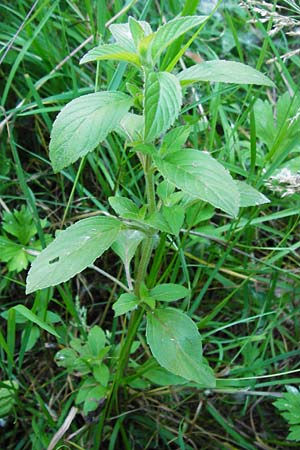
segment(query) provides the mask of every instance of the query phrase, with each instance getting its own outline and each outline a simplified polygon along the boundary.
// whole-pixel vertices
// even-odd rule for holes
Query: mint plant
[[[135,66],[140,72],[143,82],[142,90],[137,83],[127,85],[129,94],[113,91],[101,91],[79,97],[67,104],[57,116],[51,133],[50,156],[54,171],[58,172],[94,150],[112,131],[121,136],[127,149],[136,154],[144,174],[145,184],[145,202],[140,208],[131,197],[113,196],[107,199],[114,213],[83,219],[60,232],[51,244],[41,252],[33,262],[27,278],[27,294],[68,280],[88,267],[107,250],[111,247],[123,262],[127,284],[126,290],[122,292],[113,307],[116,316],[130,314],[127,333],[123,336],[118,360],[110,387],[104,386],[108,401],[104,416],[108,414],[124,377],[132,345],[142,320],[146,317],[146,340],[154,357],[164,369],[201,387],[212,388],[216,385],[215,375],[202,354],[202,339],[194,322],[187,313],[178,308],[170,307],[169,303],[193,296],[187,287],[172,283],[147,284],[147,275],[151,269],[151,262],[162,236],[169,235],[177,238],[186,220],[192,226],[203,219],[199,213],[193,214],[192,205],[199,205],[203,217],[211,217],[213,208],[218,208],[230,217],[237,217],[240,208],[269,202],[265,196],[241,180],[236,181],[224,167],[208,153],[199,149],[183,148],[191,129],[187,126],[173,126],[180,113],[186,87],[199,82],[221,82],[273,86],[272,81],[256,70],[238,62],[217,60],[204,62],[180,71],[174,68],[184,52],[176,53],[171,61],[162,58],[163,53],[179,38],[194,28],[203,27],[207,17],[203,16],[177,17],[153,32],[149,24],[130,17],[128,23],[111,25],[110,30],[116,42],[95,47],[82,58],[81,63],[105,60],[124,61]]]

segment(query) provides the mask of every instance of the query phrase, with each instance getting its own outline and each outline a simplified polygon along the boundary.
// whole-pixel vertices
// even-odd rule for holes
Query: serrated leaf
[[[106,91],[86,95],[78,98],[67,104],[58,115],[54,122],[51,134],[50,149],[50,157],[55,173],[74,162],[96,148],[99,143],[105,139],[109,132],[113,131],[117,126],[132,104],[132,99],[127,95],[120,92]]]
[[[144,93],[144,118],[145,122],[144,127],[144,140],[148,142],[153,140],[167,130],[175,121],[179,113],[182,101],[182,94],[180,85],[175,76],[167,72],[150,72],[146,78]]]
[[[167,155],[164,159],[154,157],[155,162],[158,169],[167,180],[172,183],[183,191],[193,196],[207,202],[233,216],[237,216],[239,210],[240,198],[238,189],[236,184],[230,175],[220,163],[211,157],[208,153],[195,150],[184,150]]]
[[[248,84],[264,85],[267,86],[274,87],[274,83],[267,77],[260,72],[250,66],[234,61],[214,60],[200,63],[193,66],[178,73],[177,77],[181,84],[184,86],[200,81],[219,82],[227,83]]]
[[[119,45],[115,44],[106,44],[95,47],[86,53],[80,61],[80,64],[82,64],[93,61],[108,60],[112,60],[123,61],[134,64],[139,67],[140,63],[139,57],[135,52],[130,52]]]
[[[215,387],[215,379],[212,371],[206,364],[202,362],[202,347],[201,338],[195,323],[185,314],[181,311],[170,308],[159,309],[147,314],[147,320],[146,337],[152,353],[161,366],[175,374],[196,382],[206,387]]]
[[[23,204],[20,210],[16,210],[16,209],[12,212],[4,211],[3,216],[3,229],[8,233],[14,236],[19,240],[22,245],[27,245],[31,238],[37,233],[36,227],[34,223],[32,215],[28,208],[27,209]]]
[[[154,62],[166,48],[179,37],[187,32],[191,29],[198,26],[208,18],[205,16],[187,16],[185,17],[179,17],[172,20],[163,25],[155,32],[151,47],[151,54]]]
[[[189,290],[183,286],[177,284],[171,283],[168,283],[164,284],[160,284],[151,289],[149,294],[158,301],[165,302],[169,302],[178,300],[185,297],[189,294]]]
[[[95,217],[84,219],[71,226],[65,230],[59,233],[55,240],[39,254],[33,263],[27,277],[27,285],[26,292],[29,293],[46,287],[53,286],[68,280],[91,264],[108,249],[116,238],[120,230],[121,224],[117,219],[109,217]]]
[[[287,437],[288,440],[300,441],[300,425],[293,425],[295,426],[291,426],[290,429],[291,430]]]
[[[28,259],[29,255],[27,254],[23,248],[20,248],[9,261],[7,266],[9,271],[12,272],[17,271],[15,272],[20,272],[25,269],[26,269],[29,263]]]
[[[290,440],[294,440],[299,441],[300,439],[300,394],[296,387],[290,386],[286,386],[288,392],[283,394],[282,398],[279,399],[274,402],[275,407],[280,410],[280,413],[287,421],[289,425],[289,430],[290,432],[287,438]]]
[[[19,244],[3,236],[0,236],[0,261],[5,262],[7,262],[15,256],[16,256],[21,249],[22,252],[22,245]]]
[[[135,309],[136,309],[139,304],[139,300],[138,297],[131,293],[123,293],[114,304],[113,307],[114,312],[116,317],[126,313]]]
[[[266,196],[245,182],[237,180],[236,182],[240,195],[240,207],[244,207],[257,206],[262,204],[269,203],[270,201]]]

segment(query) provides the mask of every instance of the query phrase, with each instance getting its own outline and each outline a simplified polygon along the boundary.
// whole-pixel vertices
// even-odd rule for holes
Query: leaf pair
[[[262,204],[268,202],[267,198],[255,189],[243,182],[236,182],[225,168],[216,160],[210,156],[207,152],[187,149],[169,154],[163,159],[158,156],[154,157],[155,164],[160,172],[167,180],[192,197],[197,198],[209,203],[234,217],[237,216],[240,207],[252,206]]]
[[[109,44],[97,46],[91,50],[81,59],[81,63],[100,60],[112,60],[125,61],[140,67],[145,64],[153,67],[163,51],[179,37],[186,33],[193,28],[198,26],[204,22],[207,18],[206,16],[190,16],[186,17],[179,17],[174,19],[158,28],[157,32],[153,32],[148,22],[138,21],[131,17],[127,24],[112,24],[109,28],[117,44]]]

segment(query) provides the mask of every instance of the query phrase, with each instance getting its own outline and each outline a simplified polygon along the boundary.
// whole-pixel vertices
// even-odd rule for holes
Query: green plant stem
[[[118,412],[118,393],[120,385],[123,383],[123,377],[127,367],[131,348],[144,314],[144,308],[140,308],[132,313],[128,326],[128,331],[120,352],[120,356],[114,377],[113,385],[103,413],[102,413],[95,437],[94,448],[98,449],[101,443],[102,436],[106,418],[110,416],[113,405],[116,404],[117,414]],[[142,284],[145,280],[153,248],[153,237],[149,236],[144,240],[141,259],[139,262],[135,283],[135,292],[138,297],[139,291]],[[154,180],[151,157],[148,154],[143,161],[143,166],[145,177],[147,201],[148,205],[148,213],[151,214],[156,211],[155,193]]]

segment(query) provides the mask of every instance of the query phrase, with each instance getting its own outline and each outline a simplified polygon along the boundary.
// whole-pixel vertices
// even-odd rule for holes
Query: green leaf
[[[68,280],[91,264],[108,249],[117,237],[121,224],[117,219],[110,217],[94,217],[92,218],[84,219],[71,226],[65,230],[60,232],[53,242],[37,256],[32,265],[27,277],[27,285],[26,292],[29,293],[46,287],[53,286]]]
[[[36,227],[34,223],[32,215],[28,208],[23,205],[19,211],[15,209],[13,212],[4,211],[3,216],[3,229],[8,233],[14,236],[19,240],[22,245],[27,245],[32,237],[37,233]]]
[[[88,343],[90,351],[93,356],[98,357],[100,352],[105,346],[105,344],[106,340],[104,331],[99,327],[100,326],[94,325],[89,332],[88,337]]]
[[[141,39],[143,39],[145,36],[145,31],[140,22],[133,18],[134,17],[129,17],[128,23],[131,34],[136,47],[137,48]],[[148,28],[148,34],[152,32],[151,28],[150,31]]]
[[[95,378],[101,385],[106,387],[108,385],[110,373],[108,368],[105,364],[101,363],[101,364],[93,368],[93,374]]]
[[[197,203],[192,204],[185,209],[185,219],[187,224],[189,228],[193,228],[201,222],[203,222],[207,221],[212,218],[215,213],[215,208],[210,205],[208,205],[200,201],[195,202]]]
[[[153,355],[162,367],[177,375],[196,382],[200,384],[204,387],[215,387],[215,379],[212,370],[202,360],[202,349],[201,338],[195,323],[185,314],[181,311],[170,308],[156,310],[147,314],[147,323],[146,334],[147,340]]]
[[[130,31],[129,25],[128,23],[124,23],[122,24],[113,24],[109,26],[109,29],[117,43],[119,45],[125,49],[130,52],[135,52],[136,48]]]
[[[140,61],[138,56],[136,53],[130,52],[125,49],[121,46],[116,44],[108,44],[104,45],[100,45],[92,49],[86,54],[83,57],[80,61],[80,64],[82,64],[93,61],[108,60],[112,60],[125,61],[136,65],[140,68]]]
[[[143,373],[143,377],[149,380],[151,383],[156,384],[160,386],[166,386],[182,384],[186,384],[186,379],[183,378],[173,374],[162,367],[157,365],[157,367],[152,368]]]
[[[168,206],[172,206],[179,202],[185,194],[182,193],[184,192],[179,191],[175,192],[175,188],[174,184],[166,180],[164,180],[158,185],[157,189],[157,193],[158,195],[161,199],[164,205]]]
[[[269,203],[270,201],[267,197],[251,186],[249,185],[245,182],[237,180],[236,182],[240,195],[240,207],[244,207],[257,206],[262,204]]]
[[[268,149],[271,149],[273,145],[276,138],[277,132],[274,122],[274,115],[272,105],[268,101],[264,101],[259,98],[255,103],[254,107],[255,123],[256,133],[258,138],[267,145]]]
[[[121,230],[117,238],[113,244],[112,243],[112,248],[115,253],[120,257],[125,267],[128,268],[131,261],[134,256],[138,246],[145,237],[145,234],[137,230],[130,229],[126,230]]]
[[[202,81],[247,84],[254,84],[274,87],[274,83],[267,77],[260,72],[250,66],[248,66],[239,62],[219,60],[213,60],[200,63],[193,66],[180,72],[177,77],[180,82],[184,86],[197,82]]]
[[[179,205],[167,206],[163,205],[162,209],[162,213],[164,218],[168,224],[172,233],[176,236],[178,236],[184,221],[184,209],[183,207]]]
[[[108,200],[110,205],[118,215],[124,218],[129,219],[135,219],[139,218],[139,210],[138,208],[133,201],[125,197],[117,196],[112,196],[108,198]]]
[[[72,371],[73,370],[78,358],[78,356],[74,350],[70,348],[65,348],[56,353],[55,357],[55,361],[58,366],[66,368],[70,371]]]
[[[167,180],[172,183],[183,191],[193,196],[207,202],[233,216],[237,216],[239,210],[240,198],[238,189],[236,184],[230,175],[220,163],[214,159],[206,152],[194,150],[184,150],[167,155],[163,160],[158,157],[154,157],[155,162],[158,169]]]
[[[189,290],[183,286],[177,284],[171,283],[167,283],[169,284],[161,284],[156,286],[152,289],[150,291],[150,296],[154,298],[158,301],[165,302],[169,302],[178,300],[185,297],[189,295]]]
[[[185,17],[179,17],[172,20],[158,28],[154,35],[151,46],[151,54],[154,62],[166,48],[179,37],[187,32],[193,28],[198,26],[204,22],[208,18],[205,16],[187,16]]]
[[[125,48],[131,52],[135,52],[136,48],[135,45],[130,28],[129,23],[122,24],[114,24],[110,25],[109,29],[118,44]],[[137,21],[138,23],[144,31],[146,36],[152,33],[152,29],[148,23],[144,21]]]
[[[285,386],[288,392],[284,393],[282,397],[274,402],[275,407],[280,410],[280,414],[285,418],[289,425],[289,430],[290,432],[287,438],[290,440],[300,441],[300,392],[296,387],[292,386]]]
[[[8,380],[6,380],[1,382],[2,386],[0,390],[0,417],[4,417],[8,415],[13,407],[16,401],[16,391],[18,390],[18,386],[17,382]],[[8,388],[4,387],[3,386],[8,386],[6,387]]]
[[[167,233],[172,234],[172,231],[168,223],[164,217],[161,212],[157,211],[153,212],[148,218],[140,222],[142,223],[158,230]]]
[[[25,352],[27,352],[31,350],[35,345],[40,338],[40,331],[38,327],[34,326],[33,325],[30,331],[25,349]],[[22,342],[26,335],[26,329],[24,329],[21,336],[21,337]]]
[[[83,411],[86,416],[88,413],[97,409],[101,400],[105,398],[107,393],[107,388],[103,386],[99,385],[92,388],[86,392],[86,397],[84,401]]]
[[[129,140],[131,142],[138,141],[142,140],[144,124],[144,120],[143,116],[131,113],[127,113],[121,120],[115,131],[125,139]]]
[[[9,271],[12,272],[17,271],[15,272],[20,272],[25,269],[26,269],[29,263],[28,259],[29,255],[27,254],[23,248],[20,248],[9,261],[7,266]]]
[[[86,95],[78,98],[67,104],[58,115],[53,125],[50,144],[50,157],[55,173],[74,162],[96,148],[99,143],[105,139],[109,132],[113,131],[117,126],[132,104],[132,99],[127,95],[120,92],[107,91]]]
[[[182,94],[180,85],[175,76],[167,72],[151,72],[146,78],[144,97],[144,115],[145,119],[144,130],[144,140],[149,142],[160,136],[163,133],[173,124],[179,113],[182,101]]]
[[[162,145],[160,149],[160,155],[164,155],[169,152],[172,152],[180,150],[187,140],[191,132],[192,128],[190,125],[183,125],[185,126],[180,126],[173,129],[166,134],[163,139]]]
[[[21,250],[22,250],[22,246],[6,237],[2,236],[0,236],[0,261],[5,262],[7,262],[11,259]]]
[[[139,306],[139,301],[138,297],[131,293],[123,293],[114,304],[113,309],[115,313],[115,317],[119,316],[137,308],[138,304]]]
[[[35,314],[26,307],[23,305],[17,305],[12,308],[14,310],[23,316],[28,320],[33,323],[34,323],[49,333],[59,338],[60,337],[58,333],[54,330],[54,328],[43,321]]]

